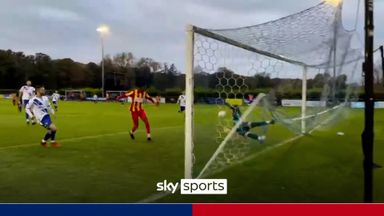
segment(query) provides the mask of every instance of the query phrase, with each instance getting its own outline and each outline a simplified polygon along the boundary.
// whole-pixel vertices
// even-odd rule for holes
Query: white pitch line
[[[97,135],[87,136],[78,137],[65,139],[60,140],[60,142],[66,143],[68,142],[72,142],[87,139],[93,139],[110,136],[120,135],[129,134],[129,131],[122,131],[120,132],[110,133]],[[23,144],[10,146],[0,147],[0,151],[4,150],[21,148],[28,147],[37,146],[39,145],[38,142],[34,142],[36,143]],[[153,128],[153,130],[164,130],[180,128],[183,126],[174,126],[172,127],[167,127]],[[137,132],[141,132],[143,131],[139,131]]]

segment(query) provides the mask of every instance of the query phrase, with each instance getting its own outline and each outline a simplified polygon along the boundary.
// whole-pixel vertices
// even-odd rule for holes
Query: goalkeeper
[[[265,126],[276,123],[273,119],[269,121],[251,122],[241,122],[239,126],[236,130],[237,133],[242,136],[247,137],[251,139],[259,141],[261,143],[265,142],[266,136],[264,135],[258,135],[255,133],[249,132],[252,128]],[[241,114],[242,116],[240,109],[237,105],[231,105],[227,103],[225,103],[232,111],[232,115],[233,121],[235,125],[240,121],[241,121]]]

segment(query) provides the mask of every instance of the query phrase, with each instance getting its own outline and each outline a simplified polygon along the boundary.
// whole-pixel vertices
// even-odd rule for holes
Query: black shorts
[[[237,133],[243,136],[248,132],[251,130],[251,129],[248,124],[248,122],[244,122],[240,124],[240,125],[236,130]]]

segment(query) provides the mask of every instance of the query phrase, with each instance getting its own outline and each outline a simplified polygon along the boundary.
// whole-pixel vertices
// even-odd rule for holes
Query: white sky
[[[78,61],[86,63],[90,61],[100,62],[100,40],[96,30],[97,26],[104,23],[109,25],[112,32],[106,40],[106,53],[111,55],[121,52],[133,52],[136,57],[150,57],[161,62],[175,63],[178,69],[182,71],[184,69],[185,25],[192,24],[206,28],[221,28],[236,27],[257,24],[294,13],[318,4],[321,0],[0,0],[0,26],[2,30],[0,36],[0,49],[11,49],[15,51],[22,51],[28,54],[43,52],[54,58],[63,58],[68,57]],[[379,22],[383,20],[379,15],[384,13],[384,0],[375,0],[376,26],[376,46],[384,43],[384,26]],[[344,0],[344,6],[343,17],[346,28],[351,28],[354,23],[358,0]],[[361,4],[359,15],[359,30],[363,39],[363,6],[364,0],[360,0]]]

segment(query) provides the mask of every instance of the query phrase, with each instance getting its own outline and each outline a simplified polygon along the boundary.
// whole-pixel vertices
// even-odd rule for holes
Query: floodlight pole
[[[192,179],[193,161],[193,110],[194,96],[193,92],[194,86],[194,76],[193,72],[194,56],[194,28],[192,25],[188,25],[186,30],[187,34],[186,45],[186,80],[185,87],[186,85],[185,93],[186,97],[185,120],[185,159],[184,166],[185,164],[184,173],[184,179]]]
[[[102,96],[104,99],[105,80],[104,75],[105,77],[104,60],[104,39],[102,33],[100,37],[101,39],[101,43],[102,59],[102,63],[101,61],[102,67]]]
[[[374,5],[373,0],[365,0],[365,62],[363,63],[364,79],[365,99],[364,97],[365,105],[365,125],[364,130],[362,134],[362,146],[364,158],[363,160],[364,176],[364,202],[373,202],[373,171],[374,165],[373,161],[374,137],[374,102],[373,81],[374,83],[373,74],[373,55],[374,33]]]

